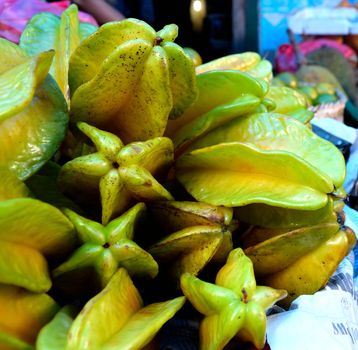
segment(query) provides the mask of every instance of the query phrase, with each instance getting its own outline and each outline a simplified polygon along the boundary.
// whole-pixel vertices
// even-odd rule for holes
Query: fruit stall
[[[295,70],[276,70],[275,63],[256,51],[237,52],[202,62],[198,51],[175,43],[180,29],[175,23],[156,29],[143,20],[132,18],[97,25],[72,4],[59,13],[39,12],[27,22],[17,40],[0,39],[0,350],[195,350],[216,350],[357,349],[358,337],[357,233],[358,229],[357,194],[358,141],[355,122],[355,89],[349,77],[354,67],[346,60],[338,66],[346,67],[345,80],[333,73],[341,56],[321,52],[333,48],[320,47],[320,52],[311,51]],[[307,51],[294,43],[292,47],[299,55]],[[334,66],[326,57],[334,58]]]

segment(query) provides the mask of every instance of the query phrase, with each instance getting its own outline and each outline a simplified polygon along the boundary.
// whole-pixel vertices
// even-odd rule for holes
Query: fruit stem
[[[155,40],[154,45],[158,45],[157,46],[161,44],[162,43],[164,39],[160,37],[156,37]]]
[[[245,288],[242,288],[241,293],[242,291],[243,298],[242,296],[242,300],[246,305],[248,302],[248,294]]]

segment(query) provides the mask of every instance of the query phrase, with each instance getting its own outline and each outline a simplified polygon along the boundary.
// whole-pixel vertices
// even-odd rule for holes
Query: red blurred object
[[[18,43],[20,36],[28,21],[31,17],[40,12],[50,12],[56,15],[60,15],[70,4],[70,1],[60,1],[53,3],[49,3],[39,0],[2,0],[0,3],[0,36],[13,42]],[[79,18],[81,22],[86,22],[97,25],[95,19],[91,16],[83,12],[79,12]]]
[[[336,49],[342,53],[346,59],[350,62],[355,66],[357,63],[357,54],[352,48],[347,45],[339,43],[333,40],[327,39],[317,39],[311,40],[304,41],[298,44],[298,47],[303,56],[322,47],[327,46]],[[289,44],[282,44],[278,49],[276,54],[275,63],[275,67],[277,72],[281,72],[286,71],[295,72],[298,68],[293,46]]]

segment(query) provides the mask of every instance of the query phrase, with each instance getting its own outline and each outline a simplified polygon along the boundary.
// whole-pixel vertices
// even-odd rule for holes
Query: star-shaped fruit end
[[[68,209],[64,209],[65,213],[72,222],[76,230],[82,245],[63,263],[52,272],[55,278],[80,268],[93,267],[99,276],[102,287],[106,286],[108,282],[120,267],[125,268],[131,276],[154,278],[158,272],[158,265],[151,255],[139,246],[133,241],[136,225],[138,221],[145,211],[145,203],[139,203],[123,214],[105,225],[96,222],[85,218]]]
[[[236,337],[245,342],[251,342],[256,348],[260,349],[264,347],[266,339],[266,310],[287,295],[287,291],[261,286],[257,287],[251,260],[243,252],[241,248],[236,248],[230,253],[226,263],[217,274],[215,284],[207,283],[188,273],[183,274],[181,278],[181,287],[184,294],[196,309],[205,316],[200,325],[200,349],[219,350],[224,348],[232,338]]]
[[[142,142],[134,142],[124,145],[118,136],[99,129],[84,122],[80,122],[76,125],[94,144],[96,152],[80,156],[64,164],[59,175],[59,183],[62,191],[80,202],[84,198],[97,197],[99,192],[102,209],[102,223],[106,224],[116,215],[120,215],[132,205],[138,201],[173,200],[172,195],[160,184],[156,178],[164,177],[173,161],[173,145],[171,139],[164,137],[159,137]]]

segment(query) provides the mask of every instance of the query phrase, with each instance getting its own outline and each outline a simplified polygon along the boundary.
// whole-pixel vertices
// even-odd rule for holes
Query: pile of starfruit
[[[0,38],[0,350],[70,350],[159,349],[166,322],[175,317],[201,320],[197,337],[198,349],[218,350],[234,344],[251,344],[258,349],[265,347],[267,312],[277,303],[286,309],[300,295],[314,293],[324,286],[341,261],[355,244],[355,235],[344,223],[343,209],[345,194],[342,185],[345,175],[345,161],[338,149],[312,132],[309,124],[312,114],[295,94],[281,95],[270,88],[271,64],[253,52],[230,55],[196,67],[184,50],[174,42],[178,34],[178,27],[171,23],[158,32],[141,20],[131,19],[106,24],[98,28],[78,22],[77,9],[73,4],[59,17],[46,13],[38,14],[28,22],[18,46]]]

